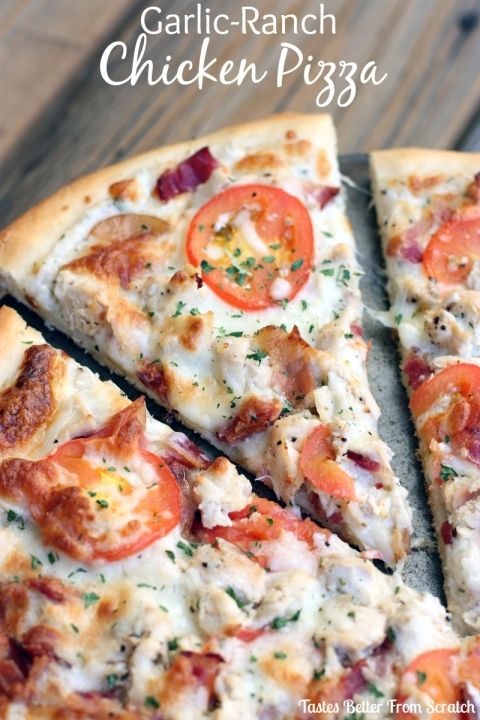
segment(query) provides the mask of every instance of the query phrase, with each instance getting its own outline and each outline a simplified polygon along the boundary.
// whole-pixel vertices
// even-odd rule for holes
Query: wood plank
[[[472,0],[458,0],[440,3],[436,0],[404,0],[397,2],[329,0],[328,10],[337,14],[337,35],[292,37],[286,39],[301,45],[304,54],[331,61],[353,60],[361,65],[373,58],[390,78],[379,87],[361,86],[354,104],[345,109],[331,108],[339,129],[340,147],[343,152],[356,152],[384,146],[415,144],[436,147],[451,147],[474,114],[480,91],[480,26],[466,32],[460,28],[459,17],[472,9]],[[125,156],[166,143],[193,137],[226,124],[245,121],[283,110],[315,111],[315,88],[305,86],[297,77],[292,77],[281,90],[268,84],[225,87],[211,83],[200,92],[196,87],[164,86],[148,87],[143,80],[136,86],[111,87],[103,81],[95,64],[74,96],[68,99],[49,128],[34,134],[28,150],[17,154],[9,164],[0,211],[3,224],[70,179]],[[277,62],[280,37],[260,37],[236,35],[212,39],[210,53],[223,61],[245,57],[272,72]],[[158,65],[167,54],[181,59],[196,58],[201,40],[193,34],[181,38],[161,35],[149,37],[148,54]],[[257,7],[263,12],[295,12],[299,14],[318,11],[317,0],[259,0]],[[132,48],[139,31],[139,13],[132,15],[120,37]],[[193,0],[175,0],[175,13],[191,12]]]
[[[59,93],[83,67],[89,56],[103,39],[106,33],[122,19],[132,4],[132,0],[118,0],[100,3],[96,0],[2,0],[0,7],[0,51],[2,111],[0,115],[0,164],[24,132],[45,113]]]

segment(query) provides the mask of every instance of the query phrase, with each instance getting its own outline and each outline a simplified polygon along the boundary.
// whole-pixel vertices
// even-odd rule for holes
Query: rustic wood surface
[[[138,34],[141,9],[153,3],[140,0],[0,0],[0,47],[2,112],[0,116],[0,225],[4,225],[19,213],[72,178],[130,154],[165,143],[192,137],[230,123],[248,120],[282,110],[315,111],[315,91],[294,78],[281,90],[265,84],[236,88],[211,84],[200,92],[195,87],[131,86],[108,87],[98,72],[100,52],[112,39],[123,39],[132,47]],[[361,65],[373,58],[389,77],[381,86],[362,86],[352,106],[342,109],[331,107],[338,128],[341,152],[363,152],[375,147],[403,145],[480,148],[480,5],[478,0],[327,0],[327,10],[337,15],[337,35],[285,37],[300,46],[305,54],[331,61],[352,60]],[[246,56],[264,68],[274,68],[281,38],[231,35],[212,39],[210,51],[222,61]],[[149,37],[149,57],[162,59],[166,56],[196,58],[202,40],[194,34],[182,38],[161,35]],[[263,12],[319,12],[317,0],[259,0],[254,4]],[[191,12],[195,0],[163,0],[163,12]]]

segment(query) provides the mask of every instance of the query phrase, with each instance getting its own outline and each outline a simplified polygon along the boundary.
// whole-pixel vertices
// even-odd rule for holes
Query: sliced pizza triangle
[[[248,482],[225,457],[210,462],[193,444],[147,414],[143,398],[130,402],[113,383],[106,382],[49,345],[12,310],[0,308],[0,340],[7,351],[0,360],[0,712],[5,717],[55,719],[62,718],[167,720],[300,718],[350,716],[349,703],[364,704],[366,720],[391,717],[402,707],[426,709],[432,703],[478,707],[478,639],[459,640],[436,597],[407,588],[398,575],[387,575],[329,531],[275,503],[255,496]]]
[[[480,586],[478,577],[480,528],[480,323],[480,155],[428,150],[407,149],[377,152],[372,155],[372,173],[378,217],[386,259],[391,299],[391,322],[398,329],[402,358],[403,377],[410,396],[410,406],[417,431],[430,500],[444,564],[445,584],[450,609],[459,629],[470,632],[480,630]]]
[[[0,235],[0,283],[110,367],[121,373],[234,460],[265,481],[283,501],[295,503],[350,542],[392,565],[402,561],[409,549],[411,520],[405,492],[391,470],[391,452],[377,434],[379,409],[369,389],[366,370],[368,346],[361,329],[362,305],[359,287],[361,272],[345,207],[336,155],[335,133],[329,116],[282,115],[262,121],[225,130],[201,139],[148,153],[76,181],[22,217]]]

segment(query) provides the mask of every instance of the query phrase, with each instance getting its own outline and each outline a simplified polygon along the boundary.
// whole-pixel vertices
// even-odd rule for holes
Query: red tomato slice
[[[457,284],[465,282],[472,268],[473,261],[480,259],[480,215],[479,217],[458,219],[445,224],[433,235],[426,248],[423,259],[424,270],[426,274],[440,282],[448,284]]]
[[[456,674],[453,661],[460,652],[456,649],[449,648],[435,650],[426,652],[417,657],[406,669],[400,678],[398,704],[409,705],[409,695],[408,686],[414,686],[431,698],[435,705],[442,704],[453,704],[462,700],[462,694],[459,680]],[[429,712],[428,716],[435,720],[456,720],[459,716],[455,713],[443,712]],[[401,711],[396,715],[400,718],[417,718],[415,713]]]
[[[27,498],[32,515],[41,528],[44,541],[85,562],[97,560],[116,561],[139,552],[171,531],[180,521],[180,490],[166,463],[158,456],[143,448],[145,411],[144,400],[139,399],[113,417],[107,426],[90,437],[75,439],[62,445],[52,455],[36,464],[54,477],[54,484],[33,489]]]
[[[196,531],[200,539],[205,542],[214,543],[217,538],[221,538],[235,545],[248,554],[262,566],[266,566],[267,558],[262,553],[261,543],[278,539],[283,531],[291,532],[300,540],[306,543],[310,548],[314,548],[314,534],[327,532],[308,519],[303,520],[297,517],[290,511],[281,507],[273,502],[256,496],[242,511],[231,513],[232,527],[218,526],[211,529],[198,526]]]
[[[321,425],[313,431],[304,443],[300,458],[300,467],[303,474],[315,488],[336,498],[355,501],[356,496],[353,478],[340,467],[335,461],[335,455],[331,443],[331,435],[326,425]]]
[[[259,310],[276,304],[282,300],[291,300],[305,284],[311,271],[314,249],[312,223],[307,209],[298,199],[275,187],[251,184],[232,187],[217,195],[202,207],[193,218],[187,234],[186,253],[190,262],[202,269],[202,278],[212,290],[230,305],[249,311]],[[272,286],[277,279],[285,282],[277,295]]]
[[[411,399],[410,405],[413,415],[417,417],[427,411],[438,398],[448,394],[452,394],[452,401],[448,409],[443,412],[428,418],[422,425],[419,432],[424,441],[428,442],[432,439],[443,442],[447,437],[453,452],[467,451],[469,460],[476,464],[480,464],[480,367],[469,363],[461,363],[447,368],[422,384],[414,393]]]
[[[429,409],[438,398],[448,392],[457,393],[465,398],[480,395],[480,367],[476,365],[468,363],[462,363],[450,366],[423,383],[420,386],[413,394],[410,401],[410,408],[414,416],[418,417]]]

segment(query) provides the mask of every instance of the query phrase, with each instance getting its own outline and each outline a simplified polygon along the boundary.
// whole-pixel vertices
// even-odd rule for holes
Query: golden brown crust
[[[53,386],[57,354],[49,345],[34,345],[26,350],[24,360],[15,384],[3,391],[0,395],[0,453],[19,445],[33,437],[51,418],[55,409],[55,401]]]
[[[197,139],[145,153],[76,180],[33,208],[0,233],[0,267],[7,283],[23,287],[23,279],[31,272],[33,265],[46,258],[63,233],[74,223],[81,219],[87,208],[110,198],[109,189],[112,184],[127,180],[140,170],[156,170],[174,165],[199,148]],[[335,148],[335,135],[330,115],[300,115],[287,113],[278,115],[251,123],[224,129],[202,138],[202,144],[226,143],[248,147],[250,138],[254,137],[257,145],[263,140],[270,145],[274,141],[283,141],[287,133],[294,128],[296,132],[314,139],[320,137],[326,148]]]

